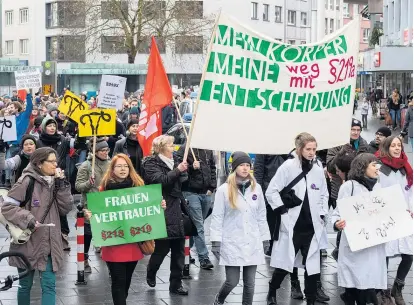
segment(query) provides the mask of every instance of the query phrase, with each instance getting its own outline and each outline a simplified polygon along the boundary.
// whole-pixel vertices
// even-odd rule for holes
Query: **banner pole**
[[[209,46],[207,52],[206,60],[204,64],[203,74],[200,83],[199,93],[197,95],[197,99],[193,116],[192,121],[190,127],[190,131],[187,139],[186,144],[184,155],[184,159],[182,160],[187,160],[188,154],[189,149],[192,137],[194,126],[195,121],[197,116],[198,106],[200,102],[200,93],[201,93],[206,74],[206,72],[211,53],[211,52],[216,34],[217,29],[219,20],[221,15],[221,9],[216,19],[215,23],[211,37]]]
[[[182,126],[187,140],[185,141],[188,141],[188,134],[186,129],[181,115],[179,109],[178,105],[174,102],[172,103],[174,104]],[[197,161],[194,151],[192,147],[190,147],[193,157],[194,161]],[[182,160],[184,161],[187,159]]]
[[[92,156],[92,167],[91,165],[92,171],[91,176],[94,180],[95,176],[94,172],[95,166],[95,160],[96,156],[95,158],[96,152],[95,153],[96,145],[96,135],[93,136],[93,137]]]

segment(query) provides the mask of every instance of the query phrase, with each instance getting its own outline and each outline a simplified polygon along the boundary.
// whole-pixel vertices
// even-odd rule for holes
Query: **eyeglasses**
[[[361,129],[356,129],[352,128],[351,131],[352,132],[358,133],[361,132]]]
[[[129,167],[126,163],[126,165],[115,165],[115,168],[119,169],[126,168],[124,169],[129,169]]]
[[[47,162],[53,164],[58,164],[57,160],[46,160],[43,162]]]
[[[98,152],[108,152],[111,150],[109,148],[105,148],[105,149],[98,150]]]
[[[385,136],[381,133],[377,132],[376,135],[377,136],[383,137]]]

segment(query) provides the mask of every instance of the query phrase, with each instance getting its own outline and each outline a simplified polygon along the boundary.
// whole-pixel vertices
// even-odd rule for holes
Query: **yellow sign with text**
[[[117,118],[116,109],[102,109],[97,108],[89,110],[83,111],[79,119],[79,137],[102,136],[116,135],[116,120]]]
[[[66,115],[79,124],[80,124],[80,118],[83,113],[89,109],[89,105],[80,98],[73,93],[67,90],[63,98],[60,103],[58,110]]]

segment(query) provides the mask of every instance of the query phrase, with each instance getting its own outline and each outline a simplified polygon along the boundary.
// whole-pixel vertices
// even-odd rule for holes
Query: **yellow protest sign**
[[[79,137],[99,136],[116,135],[116,120],[117,118],[116,109],[102,109],[96,108],[93,109],[82,111],[81,115],[79,119]]]
[[[71,92],[67,90],[63,98],[60,103],[58,110],[66,115],[79,124],[80,124],[80,117],[85,111],[89,109],[89,107],[87,103],[83,101],[82,100],[82,99]]]
[[[45,84],[43,85],[43,89],[42,91],[44,95],[50,95],[52,91],[53,88],[51,84]]]

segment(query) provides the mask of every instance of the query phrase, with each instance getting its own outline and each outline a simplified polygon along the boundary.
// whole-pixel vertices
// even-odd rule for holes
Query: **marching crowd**
[[[10,188],[1,207],[1,213],[7,221],[31,233],[30,238],[26,243],[11,243],[10,248],[27,256],[34,269],[29,276],[21,280],[17,296],[19,305],[29,305],[35,270],[41,273],[42,305],[53,305],[56,301],[56,273],[63,268],[64,251],[69,251],[67,214],[73,209],[73,194],[80,193],[85,215],[85,272],[93,272],[87,258],[93,238],[89,220],[91,213],[88,209],[87,193],[161,183],[163,200],[160,204],[164,210],[168,238],[157,240],[148,263],[146,280],[149,287],[156,287],[156,275],[166,255],[171,252],[170,293],[184,296],[189,294],[182,282],[185,236],[191,236],[191,247],[195,247],[201,269],[214,269],[205,238],[204,221],[211,214],[210,239],[220,258],[218,263],[225,267],[226,278],[214,301],[215,305],[224,304],[226,298],[239,282],[241,270],[243,279],[243,305],[253,304],[256,267],[266,263],[265,255],[270,256],[270,264],[274,269],[267,296],[267,305],[277,305],[277,293],[286,275],[290,275],[292,299],[306,298],[307,305],[331,300],[324,292],[321,276],[321,258],[328,246],[326,226],[332,226],[338,233],[337,246],[332,255],[337,259],[339,286],[345,289],[341,297],[345,304],[405,305],[402,290],[413,260],[412,236],[354,252],[350,250],[346,234],[340,234],[348,223],[341,216],[336,204],[338,200],[393,185],[399,185],[405,197],[408,213],[412,214],[412,194],[413,170],[404,151],[402,137],[392,135],[388,127],[379,128],[373,141],[369,143],[361,137],[362,122],[352,118],[349,143],[339,147],[318,151],[317,139],[305,131],[293,139],[294,150],[284,155],[257,155],[254,164],[248,154],[241,152],[232,152],[231,172],[224,184],[217,186],[216,159],[212,151],[194,148],[185,160],[184,145],[175,153],[174,137],[163,134],[152,142],[152,155],[144,158],[142,148],[137,140],[141,95],[126,96],[123,110],[118,112],[116,134],[98,138],[94,149],[90,139],[79,137],[76,123],[58,111],[60,97],[28,96],[18,102],[17,93],[3,101],[2,116],[16,115],[17,140],[9,143],[0,140],[0,170],[4,171],[3,184]],[[98,248],[108,267],[114,305],[125,305],[135,266],[145,255],[138,243]],[[162,111],[164,133],[177,122],[177,104],[189,98],[189,92],[185,92]],[[401,261],[391,290],[387,286],[388,257],[401,256]],[[412,139],[412,100],[403,131]],[[305,268],[305,285],[303,294],[300,286],[297,268]],[[9,263],[21,272],[24,266],[19,259],[10,259]],[[97,102],[81,95],[93,108]],[[329,208],[333,209],[331,221],[329,215]],[[93,155],[96,163],[92,167]],[[57,226],[44,226],[51,223]]]

